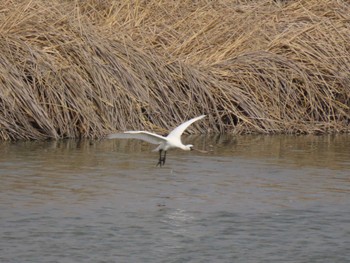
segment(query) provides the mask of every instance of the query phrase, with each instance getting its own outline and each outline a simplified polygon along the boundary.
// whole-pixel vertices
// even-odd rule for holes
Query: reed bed
[[[172,1],[152,0],[148,1],[80,0],[5,0],[0,2],[0,136],[1,140],[78,138],[100,138],[109,133],[129,129],[146,129],[163,133],[185,120],[201,114],[207,114],[209,118],[190,127],[189,132],[270,133],[322,133],[349,132],[350,114],[350,5],[347,1],[331,0],[298,0],[293,1],[273,0],[251,1],[244,0],[198,1]]]

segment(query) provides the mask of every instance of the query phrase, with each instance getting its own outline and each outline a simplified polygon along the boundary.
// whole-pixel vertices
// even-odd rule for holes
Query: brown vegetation
[[[185,120],[204,113],[208,115],[206,121],[194,124],[191,130],[200,132],[271,133],[304,133],[349,132],[350,110],[350,7],[349,1],[329,0],[270,0],[172,1],[160,0],[140,1],[88,0],[3,0],[0,4],[0,139],[4,140],[79,137],[97,138],[115,130],[136,129],[158,130],[171,128]]]

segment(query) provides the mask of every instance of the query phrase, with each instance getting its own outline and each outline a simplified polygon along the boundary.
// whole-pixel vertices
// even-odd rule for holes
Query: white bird
[[[202,115],[195,118],[189,120],[183,123],[170,132],[166,137],[151,132],[145,131],[126,131],[123,133],[111,134],[107,136],[108,139],[121,138],[139,139],[148,142],[152,144],[156,144],[160,145],[153,151],[159,151],[159,160],[157,165],[161,166],[165,164],[167,150],[174,148],[179,148],[183,150],[188,151],[193,150],[193,144],[184,145],[181,140],[181,136],[188,126],[197,121],[205,117],[207,115]],[[165,154],[162,157],[162,152]]]

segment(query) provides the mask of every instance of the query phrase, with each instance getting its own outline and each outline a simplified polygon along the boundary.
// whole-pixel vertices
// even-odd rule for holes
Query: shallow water
[[[0,143],[0,262],[335,262],[349,262],[350,252],[350,135],[331,136],[247,136],[185,137],[185,141],[193,142],[197,148],[209,151],[208,153],[169,151],[165,167],[155,168],[158,154],[150,151],[155,147],[137,141],[123,140],[38,142]]]

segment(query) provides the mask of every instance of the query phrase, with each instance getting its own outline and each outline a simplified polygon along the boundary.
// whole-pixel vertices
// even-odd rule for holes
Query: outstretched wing
[[[207,115],[201,115],[201,116],[191,119],[185,122],[171,131],[167,137],[173,137],[180,138],[182,134],[186,129],[189,126],[196,121],[197,121],[205,117]]]
[[[159,144],[165,141],[166,141],[165,137],[158,135],[157,134],[145,131],[127,131],[123,133],[121,133],[111,134],[106,137],[109,139],[116,139],[114,138],[121,139],[139,139],[148,142],[152,144]]]

